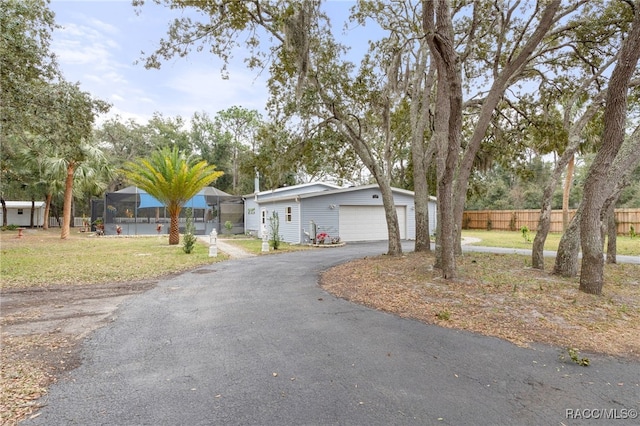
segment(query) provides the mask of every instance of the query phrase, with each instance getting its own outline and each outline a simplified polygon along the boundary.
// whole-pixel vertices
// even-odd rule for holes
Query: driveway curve
[[[420,323],[363,307],[329,295],[317,285],[319,273],[331,266],[357,258],[385,253],[386,243],[372,243],[230,260],[164,280],[156,288],[123,302],[110,324],[94,332],[84,345],[82,365],[49,389],[38,416],[22,423],[32,425],[500,425],[581,424],[576,418],[592,417],[586,424],[605,424],[604,416],[617,416],[616,425],[635,424],[640,394],[640,365],[636,362],[589,354],[590,368],[560,361],[558,349],[548,346],[518,347],[502,340]]]

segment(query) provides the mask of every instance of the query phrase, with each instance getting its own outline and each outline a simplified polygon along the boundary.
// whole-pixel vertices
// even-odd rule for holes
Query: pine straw
[[[333,268],[322,275],[321,284],[325,289],[339,297],[377,309],[440,326],[471,331],[504,339],[521,346],[536,342],[584,351],[640,359],[640,265],[606,265],[603,296],[593,296],[578,291],[578,280],[557,277],[547,272],[525,267],[530,258],[516,255],[469,254],[458,259],[458,279],[451,281],[442,280],[438,271],[433,269],[434,260],[431,254],[411,253],[398,258],[383,256],[354,261]]]
[[[53,383],[60,374],[77,366],[76,349],[77,340],[72,336],[60,334],[39,334],[16,336],[9,336],[3,333],[0,351],[1,362],[0,376],[0,425],[14,425],[35,411],[38,407],[37,399],[44,395],[48,386]]]

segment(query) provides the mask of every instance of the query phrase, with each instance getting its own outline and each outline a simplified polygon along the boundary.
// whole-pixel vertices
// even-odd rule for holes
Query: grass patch
[[[22,239],[17,239],[17,232],[11,231],[0,232],[1,253],[0,272],[2,279],[1,288],[43,287],[65,285],[82,285],[143,280],[180,272],[227,259],[227,255],[221,254],[215,258],[208,257],[208,245],[200,241],[196,243],[194,250],[191,254],[184,253],[182,244],[169,246],[167,236],[133,237],[98,237],[93,234],[74,233],[66,240],[61,240],[59,229],[49,230],[26,230]]]
[[[527,242],[523,236],[521,231],[504,231],[468,230],[462,230],[462,237],[480,238],[482,242],[472,243],[470,245],[486,246],[491,247],[501,247],[519,249],[531,249],[533,240],[535,237],[535,231],[530,231],[530,236],[531,242]],[[640,244],[637,239],[633,239],[628,236],[617,236],[617,254],[622,255],[640,255]],[[549,233],[546,239],[544,249],[552,251],[557,251],[562,234],[558,233]]]

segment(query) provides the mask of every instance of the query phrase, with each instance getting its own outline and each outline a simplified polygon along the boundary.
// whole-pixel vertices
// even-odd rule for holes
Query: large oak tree
[[[632,4],[634,13],[632,27],[623,42],[619,58],[612,73],[605,102],[604,127],[601,146],[591,166],[585,183],[583,207],[580,223],[582,258],[580,281],[580,290],[592,294],[601,294],[603,283],[603,272],[604,268],[603,247],[601,230],[603,214],[606,210],[606,201],[614,195],[616,185],[624,174],[628,173],[630,167],[634,168],[640,155],[640,139],[628,138],[627,147],[624,146],[626,125],[629,82],[637,71],[637,65],[640,58],[640,1],[636,1]],[[629,162],[629,167],[616,167],[616,161]]]

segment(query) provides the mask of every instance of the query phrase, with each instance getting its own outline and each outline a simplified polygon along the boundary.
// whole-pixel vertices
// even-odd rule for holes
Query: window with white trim
[[[289,223],[292,222],[292,207],[288,206],[290,207],[286,207],[285,212],[285,221]]]

